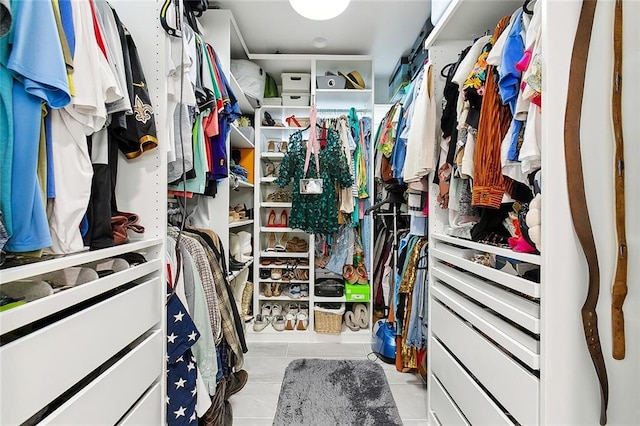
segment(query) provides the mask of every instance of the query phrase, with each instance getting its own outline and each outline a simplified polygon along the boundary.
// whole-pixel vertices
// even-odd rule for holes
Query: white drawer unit
[[[538,424],[539,386],[539,379],[506,353],[439,302],[432,302],[431,307],[431,326],[433,335],[458,359],[460,363],[487,391],[520,424]],[[432,356],[432,364],[431,369],[436,373],[441,366],[441,360]],[[430,339],[433,347],[434,339]]]
[[[164,370],[162,353],[163,343],[162,331],[154,331],[137,346],[57,410],[42,421],[40,425],[70,425],[99,424],[110,425],[114,424],[125,415],[135,402],[151,387],[157,385],[157,381],[161,380]],[[118,393],[112,390],[118,388]],[[158,398],[155,403],[157,408]]]
[[[118,424],[118,426],[162,425],[162,412],[158,408],[158,400],[163,399],[161,384],[156,384],[144,395],[124,418]]]
[[[465,426],[469,425],[469,423],[456,405],[452,398],[447,394],[439,380],[434,374],[431,374],[429,382],[429,387],[431,394],[431,411],[430,413],[432,425],[438,425]]]
[[[144,334],[161,323],[163,317],[157,307],[163,288],[160,278],[153,278],[61,319],[53,323],[8,343],[0,348],[0,362],[3,380],[0,384],[0,393],[3,399],[3,408],[0,414],[0,424],[20,424],[45,407],[93,371]],[[162,354],[162,342],[156,341],[155,350]],[[133,382],[143,379],[135,375],[129,379]],[[155,372],[158,376],[161,372],[156,363]],[[62,365],[72,365],[73,369],[58,367]]]

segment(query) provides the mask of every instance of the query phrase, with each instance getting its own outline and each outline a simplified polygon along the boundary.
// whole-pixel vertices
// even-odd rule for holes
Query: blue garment
[[[509,150],[508,153],[508,157],[507,157],[509,161],[519,161],[519,156],[518,143],[519,137],[525,123],[524,121],[517,120],[514,118],[512,122],[512,131]]]
[[[411,312],[407,333],[407,346],[411,347],[415,347],[419,349],[426,347],[427,337],[424,326],[427,320],[427,313],[423,308],[425,305],[424,300],[427,296],[428,288],[428,275],[427,271],[428,263],[428,243],[421,248],[420,257],[417,267],[416,280],[414,285]]]
[[[400,137],[404,129],[407,126],[406,111],[405,107],[401,107],[400,114],[400,118],[397,125],[396,132],[396,138],[391,157],[392,175],[398,180],[399,184],[403,184],[402,176],[403,176],[404,165],[406,160],[407,142],[407,138]]]
[[[520,84],[521,72],[516,69],[516,63],[522,59],[525,47],[521,36],[522,28],[522,10],[516,16],[504,46],[502,58],[502,62],[499,68],[499,73],[500,77],[498,83],[500,93],[503,103],[509,105],[513,115],[515,115],[516,102],[520,91]]]
[[[10,51],[9,44],[9,35],[0,38],[0,212],[3,213],[6,232],[11,237],[13,226],[11,204],[11,183],[13,152],[13,106],[12,93],[13,79],[12,74],[6,67]]]
[[[200,336],[196,327],[186,309],[176,294],[172,294],[167,303],[167,388],[166,421],[169,426],[180,425],[197,424],[197,416],[195,410],[197,398],[197,370],[195,358],[192,354],[191,348]]]
[[[51,2],[33,2],[14,0],[12,6],[14,23],[9,36],[13,44],[7,63],[7,68],[13,71],[16,78],[13,87],[13,149],[10,184],[10,215],[12,219],[12,235],[6,246],[6,251],[23,252],[38,250],[51,245],[51,239],[45,210],[37,177],[37,168],[42,108],[42,102],[53,108],[61,108],[67,105],[71,100],[66,72],[66,68]],[[3,180],[1,189],[5,200],[5,184]]]
[[[45,133],[47,165],[47,198],[51,199],[55,198],[55,176],[54,169],[53,148],[52,144],[51,123],[50,109],[46,108],[47,113],[44,118]]]
[[[59,7],[61,18],[63,28],[71,54],[72,59],[74,57],[75,49],[75,32],[73,22],[73,16],[71,0],[58,0]]]

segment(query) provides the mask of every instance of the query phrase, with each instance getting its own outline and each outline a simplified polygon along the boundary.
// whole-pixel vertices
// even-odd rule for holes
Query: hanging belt
[[[617,0],[615,6],[614,33],[614,68],[613,81],[612,112],[615,141],[615,189],[616,225],[618,248],[616,268],[612,292],[612,307],[613,358],[618,360],[625,359],[625,345],[624,318],[622,309],[627,293],[627,251],[625,221],[625,172],[622,119],[622,58],[623,12],[622,0]]]
[[[600,383],[601,404],[600,425],[606,424],[606,414],[608,402],[608,379],[599,338],[596,309],[599,294],[600,274],[596,249],[586,201],[580,142],[580,125],[587,60],[597,0],[583,0],[571,58],[564,129],[566,173],[570,207],[574,228],[581,245],[587,261],[589,272],[588,290],[586,299],[581,310],[583,325],[587,346]]]

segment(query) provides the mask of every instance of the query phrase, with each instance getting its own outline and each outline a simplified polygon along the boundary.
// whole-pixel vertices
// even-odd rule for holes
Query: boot
[[[241,231],[237,233],[239,241],[239,250],[238,248],[239,254],[237,260],[243,262],[247,262],[252,260],[252,256],[253,250],[252,243],[251,245],[252,236],[249,232]]]
[[[244,288],[242,296],[242,310],[241,310],[244,321],[248,321],[252,319],[253,315],[250,315],[251,304],[253,295],[253,283],[248,281],[247,281]]]
[[[238,234],[233,233],[229,233],[229,249],[230,261],[233,257],[236,261],[240,262],[241,251],[240,248],[240,239],[238,235]]]

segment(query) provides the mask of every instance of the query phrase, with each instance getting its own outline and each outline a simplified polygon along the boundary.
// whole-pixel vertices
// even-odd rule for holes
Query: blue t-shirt
[[[52,245],[44,203],[42,199],[37,176],[38,155],[42,108],[42,101],[52,108],[61,108],[67,105],[71,99],[66,71],[66,67],[51,2],[47,1],[41,2],[13,0],[11,4],[14,22],[10,36],[11,49],[6,67],[12,71],[15,78],[12,91],[13,99],[13,152],[11,170],[10,191],[12,226],[12,235],[5,248],[7,251],[22,252],[38,250]],[[1,189],[5,198],[6,184],[3,180]]]

